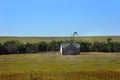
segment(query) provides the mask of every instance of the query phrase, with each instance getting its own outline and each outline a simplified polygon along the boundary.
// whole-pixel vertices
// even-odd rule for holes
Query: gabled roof
[[[77,48],[80,48],[80,44],[76,43],[61,43],[62,48],[65,48],[72,44],[74,46]]]

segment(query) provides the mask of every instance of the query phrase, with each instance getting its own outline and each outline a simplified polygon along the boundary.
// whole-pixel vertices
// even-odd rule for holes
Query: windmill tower
[[[74,32],[72,37],[72,41],[74,44],[75,36],[79,34],[76,32]]]

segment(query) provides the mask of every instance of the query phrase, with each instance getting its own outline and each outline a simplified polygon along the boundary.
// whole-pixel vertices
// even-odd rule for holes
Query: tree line
[[[44,42],[45,41],[34,43],[29,43],[29,42],[24,44],[17,40],[10,40],[12,41],[7,41],[3,43],[0,43],[0,55],[3,54],[16,54],[31,53],[38,53],[50,51],[59,51],[60,49],[60,44],[66,42],[72,42],[70,41],[58,41]],[[82,40],[78,41],[73,41],[80,44],[80,51],[83,52],[120,52],[120,42],[112,42],[112,40],[113,39],[109,38],[104,42],[96,42],[98,41],[93,42],[81,41]]]

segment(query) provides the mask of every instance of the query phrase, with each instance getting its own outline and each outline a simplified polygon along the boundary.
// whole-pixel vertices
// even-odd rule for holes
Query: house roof
[[[74,46],[77,48],[80,48],[80,44],[76,43],[61,43],[61,45],[64,49],[65,48],[72,44]]]

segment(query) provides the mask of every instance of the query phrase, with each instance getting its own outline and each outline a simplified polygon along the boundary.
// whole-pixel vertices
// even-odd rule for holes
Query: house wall
[[[60,47],[60,52],[61,56],[63,52],[63,49],[61,45]]]
[[[62,50],[61,53],[62,51],[62,55],[76,55],[80,54],[80,48],[76,48],[75,46],[71,45],[65,48],[60,49]]]

